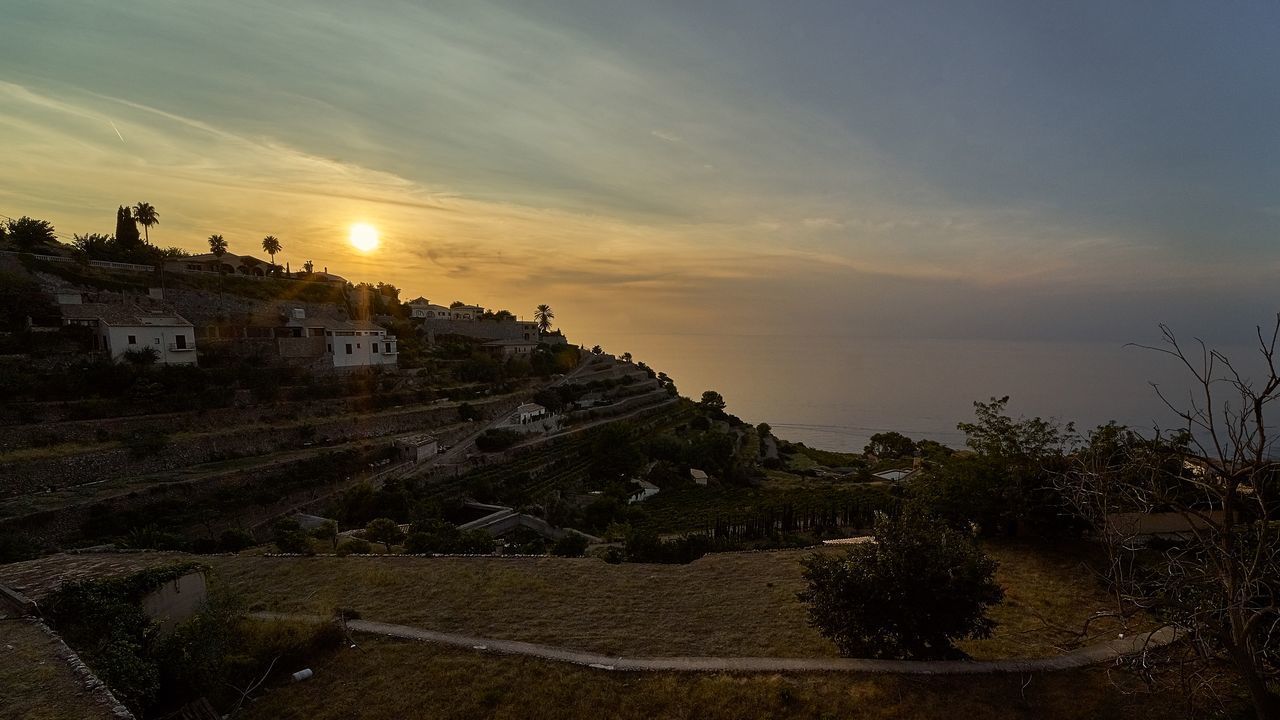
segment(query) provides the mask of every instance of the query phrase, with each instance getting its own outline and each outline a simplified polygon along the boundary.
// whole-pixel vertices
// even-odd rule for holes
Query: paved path
[[[710,657],[670,657],[634,658],[603,655],[553,646],[432,631],[413,627],[362,620],[348,620],[347,625],[351,631],[429,642],[490,652],[527,656],[548,660],[576,664],[607,671],[718,672],[750,673],[811,672],[850,672],[892,674],[937,675],[1038,672],[1073,669],[1109,661],[1121,656],[1170,643],[1176,638],[1176,630],[1168,628],[1082,648],[1057,656],[1043,658],[984,661],[917,661],[846,658]],[[297,620],[319,620],[317,616],[259,612],[252,615],[266,619]]]

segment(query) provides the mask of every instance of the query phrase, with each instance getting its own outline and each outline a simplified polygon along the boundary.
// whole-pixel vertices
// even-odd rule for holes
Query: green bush
[[[222,532],[218,542],[219,549],[225,552],[238,552],[244,549],[251,547],[256,544],[255,540],[251,534],[244,530],[240,529],[229,529]]]
[[[571,532],[555,542],[551,549],[551,554],[560,557],[582,557],[585,553],[589,542],[586,536],[580,534],[575,532]]]
[[[960,639],[989,637],[996,624],[986,616],[987,608],[1002,601],[1003,591],[995,581],[996,563],[982,552],[972,537],[949,527],[944,523],[916,513],[904,513],[896,518],[880,517],[875,526],[875,542],[852,546],[844,556],[815,554],[804,560],[807,589],[798,596],[809,605],[810,621],[847,656],[900,659],[956,659],[966,657],[953,643]]]
[[[389,553],[392,544],[398,543],[404,538],[404,534],[396,522],[392,519],[383,517],[375,519],[369,522],[365,529],[365,540],[382,543]]]
[[[306,533],[301,528],[297,520],[291,517],[284,517],[275,521],[272,526],[273,540],[279,551],[283,553],[312,554],[312,550]]]
[[[372,547],[368,541],[358,538],[349,538],[342,541],[338,546],[335,552],[340,556],[346,556],[352,554],[370,554]]]
[[[518,442],[524,436],[520,433],[512,430],[495,428],[484,431],[476,440],[476,447],[483,452],[495,452],[507,449]]]

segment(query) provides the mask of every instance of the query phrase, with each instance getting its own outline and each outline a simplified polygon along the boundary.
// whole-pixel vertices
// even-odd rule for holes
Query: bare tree
[[[1280,718],[1280,697],[1268,687],[1280,677],[1280,522],[1276,522],[1277,461],[1273,459],[1266,415],[1268,406],[1280,397],[1280,380],[1275,353],[1280,323],[1280,316],[1268,334],[1260,327],[1256,330],[1263,371],[1252,380],[1223,354],[1197,339],[1194,351],[1184,348],[1170,329],[1162,325],[1163,345],[1142,347],[1175,358],[1194,378],[1185,405],[1173,401],[1159,386],[1154,386],[1159,397],[1180,420],[1181,427],[1144,436],[1113,424],[1096,430],[1061,483],[1065,494],[1107,547],[1110,579],[1121,615],[1147,608],[1186,635],[1194,655],[1190,665],[1199,669],[1224,660],[1233,667],[1248,690],[1257,718]],[[1143,543],[1155,524],[1162,524],[1163,541]]]

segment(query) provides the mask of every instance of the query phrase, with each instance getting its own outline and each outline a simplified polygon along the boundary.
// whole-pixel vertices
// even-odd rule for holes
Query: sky
[[[395,2],[120,0],[4,0],[0,39],[0,215],[48,218],[62,235],[113,231],[116,205],[150,201],[161,214],[152,242],[200,252],[211,232],[226,236],[232,252],[259,252],[262,236],[275,234],[293,268],[308,259],[354,281],[385,281],[437,302],[462,300],[530,315],[535,304],[549,302],[571,336],[669,334],[1084,340],[1149,339],[1156,322],[1235,340],[1275,314],[1280,245],[1280,6],[1274,3],[1100,2],[756,2],[515,1]],[[383,243],[367,255],[350,247],[347,228],[359,221],[377,226]]]

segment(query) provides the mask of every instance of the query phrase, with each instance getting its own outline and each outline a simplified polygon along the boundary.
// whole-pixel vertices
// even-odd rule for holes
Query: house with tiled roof
[[[148,348],[156,354],[156,362],[163,364],[195,364],[197,360],[194,328],[191,323],[176,312],[170,310],[145,308],[133,303],[108,304],[104,303],[60,304],[63,324],[91,328],[94,349],[107,354],[114,359],[121,359],[129,352],[145,352]]]

